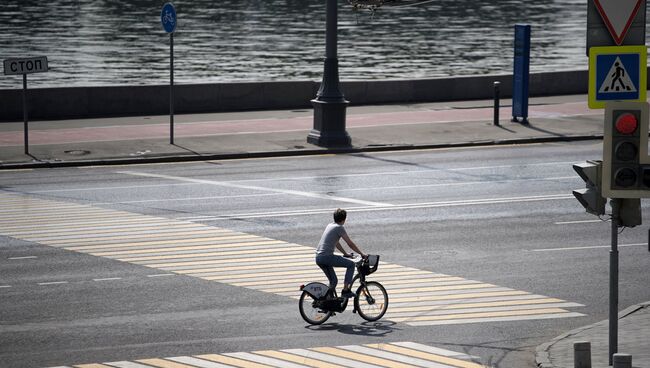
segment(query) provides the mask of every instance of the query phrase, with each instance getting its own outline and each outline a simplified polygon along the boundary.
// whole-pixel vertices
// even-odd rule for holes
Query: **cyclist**
[[[327,225],[320,240],[316,253],[315,262],[323,270],[329,281],[329,287],[332,291],[337,287],[338,280],[333,267],[344,267],[347,269],[345,274],[344,285],[341,296],[347,298],[353,298],[354,296],[350,289],[355,267],[355,263],[351,260],[334,254],[334,249],[336,248],[347,257],[351,258],[353,255],[346,253],[339,241],[342,237],[350,248],[365,259],[367,257],[350,238],[347,234],[344,225],[347,215],[346,211],[339,208],[333,213],[334,222]]]

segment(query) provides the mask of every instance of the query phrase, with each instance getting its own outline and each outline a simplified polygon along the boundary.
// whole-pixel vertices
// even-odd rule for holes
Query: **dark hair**
[[[347,215],[346,211],[342,209],[338,208],[338,209],[334,211],[333,217],[335,222],[338,223],[339,223],[345,220]]]

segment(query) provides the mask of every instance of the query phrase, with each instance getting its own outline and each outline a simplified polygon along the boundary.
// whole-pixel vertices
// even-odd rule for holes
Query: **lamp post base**
[[[315,99],[311,101],[314,108],[314,126],[307,138],[307,142],[322,147],[347,147],[351,146],[351,139],[345,129],[346,121],[346,109],[349,102],[343,99],[333,102],[322,101]]]

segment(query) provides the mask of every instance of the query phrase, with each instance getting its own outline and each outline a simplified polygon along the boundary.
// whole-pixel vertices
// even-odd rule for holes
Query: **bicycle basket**
[[[379,262],[379,255],[368,255],[367,259],[363,261],[360,268],[360,272],[364,275],[368,275],[373,273],[377,270]]]

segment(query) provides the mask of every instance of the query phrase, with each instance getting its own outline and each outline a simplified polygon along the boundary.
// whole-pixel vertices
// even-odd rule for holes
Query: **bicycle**
[[[170,11],[166,11],[164,16],[162,19],[163,23],[166,24],[168,23],[172,25],[173,26],[175,22],[174,17],[173,17],[171,12]]]
[[[364,319],[371,322],[379,320],[386,313],[388,306],[388,295],[383,285],[375,281],[366,281],[366,277],[377,270],[379,263],[379,255],[370,255],[365,259],[356,262],[357,273],[352,280],[351,288],[357,280],[361,282],[355,293],[353,313],[357,313]],[[320,325],[337,313],[345,311],[348,304],[348,298],[338,297],[335,289],[331,289],[325,284],[318,282],[313,282],[299,286],[302,292],[299,302],[299,310],[302,318],[311,325]]]

